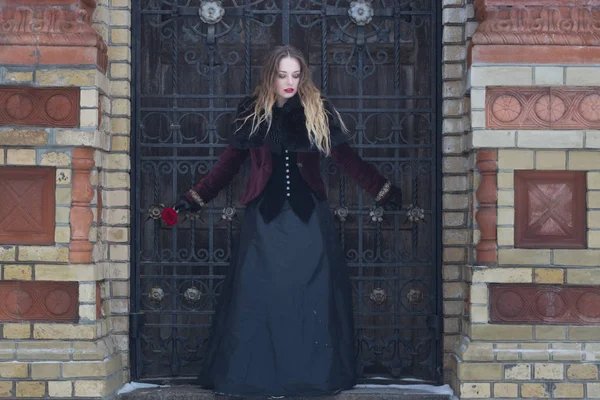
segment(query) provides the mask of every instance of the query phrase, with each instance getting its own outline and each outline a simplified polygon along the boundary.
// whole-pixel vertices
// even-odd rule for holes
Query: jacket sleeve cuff
[[[387,200],[392,192],[391,193],[391,188],[392,186],[390,181],[386,181],[380,190],[375,198],[376,203],[384,204]]]
[[[206,203],[196,191],[192,189],[190,189],[185,195],[187,199],[191,202],[196,204],[201,207],[205,207]]]

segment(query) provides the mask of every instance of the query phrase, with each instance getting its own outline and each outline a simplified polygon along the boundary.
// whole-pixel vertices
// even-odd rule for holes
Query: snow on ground
[[[416,390],[434,394],[451,395],[453,400],[458,400],[449,385],[438,386],[422,384],[401,385],[395,384],[383,385],[371,384],[360,384],[355,386],[355,388],[395,388],[407,390]],[[150,388],[169,387],[169,385],[160,385],[136,382],[131,382],[124,385],[117,393],[117,395],[131,392],[137,389]],[[411,381],[421,381],[418,379],[405,379]],[[379,379],[384,380],[389,378],[382,378],[370,378],[373,379]]]

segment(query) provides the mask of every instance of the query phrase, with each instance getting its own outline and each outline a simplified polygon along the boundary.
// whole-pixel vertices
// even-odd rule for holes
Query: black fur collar
[[[309,142],[304,111],[299,95],[297,93],[281,107],[273,107],[273,121],[270,129],[277,132],[269,132],[278,136],[282,146],[289,151],[300,152],[315,152],[319,150]],[[255,97],[247,97],[241,102],[229,136],[229,144],[236,148],[247,149],[261,146],[267,142],[267,124],[262,124],[257,132],[250,138],[251,120],[242,125],[243,118],[254,110]],[[329,123],[332,146],[348,141],[349,136],[341,130],[339,122],[332,110],[331,104],[325,100],[325,105],[329,118]]]

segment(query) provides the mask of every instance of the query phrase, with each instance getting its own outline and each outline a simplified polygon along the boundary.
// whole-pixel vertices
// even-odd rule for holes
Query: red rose
[[[174,208],[164,208],[161,213],[161,217],[164,222],[168,225],[170,226],[175,225],[178,221],[178,215]]]

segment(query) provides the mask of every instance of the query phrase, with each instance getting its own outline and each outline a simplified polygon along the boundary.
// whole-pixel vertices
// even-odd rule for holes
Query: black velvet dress
[[[317,197],[300,176],[295,153],[287,150],[277,136],[271,135],[269,139],[273,147],[273,175],[263,194],[247,207],[237,246],[221,296],[210,335],[207,352],[199,378],[199,384],[220,394],[248,397],[279,396],[321,396],[352,388],[356,382],[356,365],[354,345],[352,294],[348,271],[331,212],[327,202]],[[285,117],[276,109],[277,118]]]

